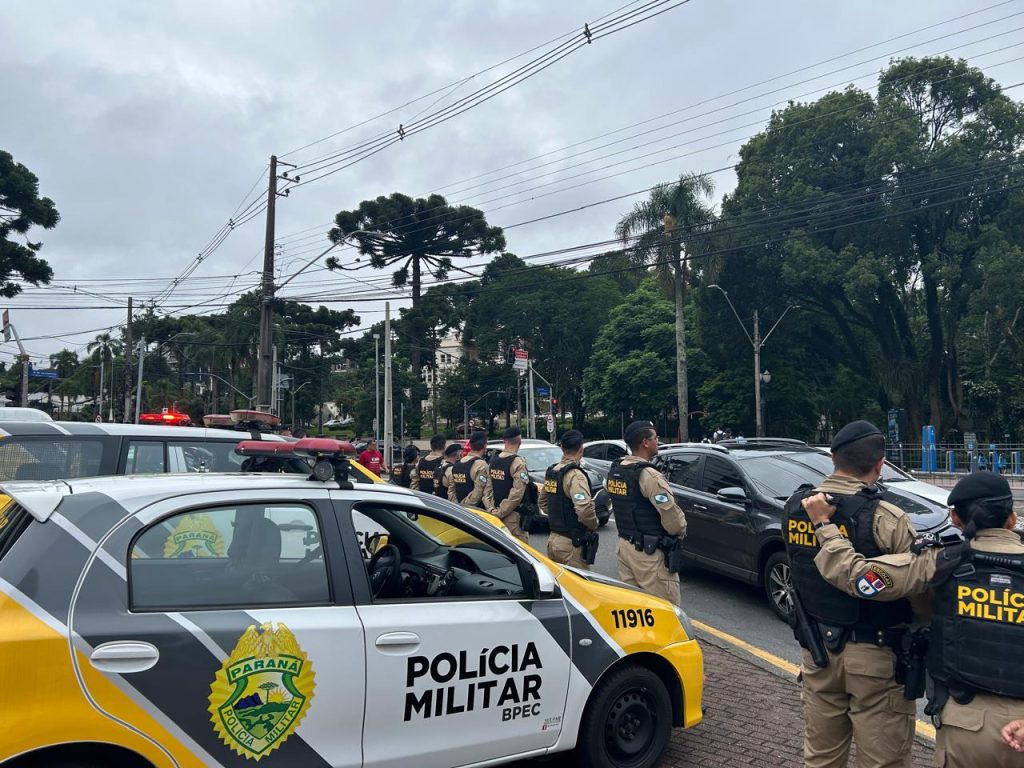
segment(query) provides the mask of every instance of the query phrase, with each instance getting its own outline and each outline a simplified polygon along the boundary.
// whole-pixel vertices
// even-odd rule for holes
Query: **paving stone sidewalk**
[[[704,721],[693,729],[675,732],[659,768],[729,768],[733,766],[763,766],[767,768],[802,768],[802,720],[798,683],[787,674],[768,665],[705,636],[700,638],[704,656],[706,680],[704,702],[706,709]],[[914,747],[913,768],[927,768],[932,765],[932,746],[918,738]],[[852,755],[850,765],[856,765]]]

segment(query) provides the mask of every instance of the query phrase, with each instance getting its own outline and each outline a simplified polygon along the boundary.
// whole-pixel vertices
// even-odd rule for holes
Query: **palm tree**
[[[714,191],[713,183],[703,174],[683,174],[676,183],[656,185],[648,199],[637,203],[616,225],[616,235],[622,240],[631,259],[639,264],[653,263],[663,281],[672,284],[675,302],[677,369],[677,403],[680,438],[684,442],[688,440],[688,390],[684,311],[688,278],[688,253],[692,253],[695,239],[710,227],[714,219],[714,211],[709,201]]]
[[[58,387],[58,394],[60,401],[59,415],[64,412],[65,396],[73,393],[73,386],[71,379],[79,364],[77,353],[67,349],[63,349],[59,352],[49,356],[51,368],[56,370],[60,380]],[[52,387],[48,390],[52,393]]]

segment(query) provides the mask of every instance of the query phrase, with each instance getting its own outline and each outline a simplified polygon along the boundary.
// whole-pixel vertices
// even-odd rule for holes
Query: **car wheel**
[[[792,580],[790,563],[784,551],[777,551],[767,558],[762,576],[766,595],[770,606],[774,613],[783,621],[787,621],[793,609]]]
[[[593,691],[582,720],[576,748],[577,759],[583,768],[652,768],[660,758],[668,742],[671,733],[672,707],[668,692],[660,678],[650,670],[636,665],[626,665],[612,672]]]

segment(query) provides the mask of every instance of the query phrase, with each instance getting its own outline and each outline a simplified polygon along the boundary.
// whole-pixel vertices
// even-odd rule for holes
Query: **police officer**
[[[444,453],[444,459],[435,474],[438,479],[435,484],[434,494],[442,498],[450,499],[451,490],[454,486],[453,477],[453,466],[462,458],[463,452],[463,446],[459,443],[452,443],[445,448]]]
[[[818,549],[811,521],[801,502],[819,491],[830,494],[838,506],[833,518],[857,551],[868,557],[909,552],[916,534],[903,511],[882,500],[874,485],[880,475],[885,453],[884,435],[871,423],[857,420],[841,428],[831,443],[834,470],[816,490],[801,488],[787,501],[782,518],[794,589],[810,621],[816,622],[827,649],[828,665],[819,669],[806,648],[801,656],[802,698],[805,724],[804,757],[806,768],[845,768],[852,738],[857,742],[859,768],[910,766],[915,710],[914,702],[903,699],[902,687],[895,682],[895,648],[899,648],[913,611],[907,600],[884,603],[862,601],[824,581],[814,562]]]
[[[482,431],[474,431],[469,438],[470,451],[466,456],[453,464],[451,471],[451,482],[448,488],[448,497],[450,501],[469,506],[481,506],[489,482],[488,467],[483,455],[486,449],[487,435]]]
[[[420,491],[430,494],[434,494],[441,478],[438,472],[444,460],[444,449],[446,440],[444,435],[437,434],[430,439],[430,452],[424,457],[420,458],[412,472],[410,489]]]
[[[586,534],[596,532],[599,526],[592,497],[589,478],[581,467],[584,437],[579,430],[571,429],[563,433],[560,442],[563,455],[561,461],[547,468],[544,485],[539,493],[538,506],[549,517],[550,531],[547,543],[547,556],[555,562],[587,570],[593,559],[588,563],[583,554],[583,546],[586,540]]]
[[[867,558],[857,551],[834,523],[834,508],[822,494],[804,502],[822,546],[815,561],[827,581],[865,603],[879,604],[931,589],[935,598],[929,643],[928,666],[936,690],[928,709],[938,724],[935,764],[951,768],[1024,766],[1024,756],[1004,745],[1001,732],[1010,722],[1024,717],[1024,667],[1017,658],[1024,643],[1024,545],[1016,531],[1012,494],[1007,480],[999,475],[984,471],[961,478],[948,497],[953,524],[962,529],[966,543],[946,542],[927,535],[919,537],[909,554]]]
[[[607,486],[620,538],[617,549],[620,580],[678,605],[680,596],[678,571],[672,572],[667,565],[669,557],[678,557],[678,548],[686,532],[686,518],[675,501],[666,479],[650,462],[658,453],[657,431],[650,421],[635,421],[625,428],[624,439],[633,454],[614,461],[608,475]]]
[[[528,537],[521,525],[521,518],[519,510],[531,481],[528,472],[526,460],[517,454],[522,442],[521,431],[518,426],[510,426],[503,434],[503,450],[491,459],[489,465],[489,483],[485,491],[484,500],[485,507],[503,522],[513,536],[525,543],[529,543]]]

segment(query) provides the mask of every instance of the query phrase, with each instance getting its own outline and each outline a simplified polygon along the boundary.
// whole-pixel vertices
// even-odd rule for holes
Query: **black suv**
[[[677,501],[686,514],[688,526],[684,552],[691,563],[764,588],[771,609],[785,620],[791,610],[791,583],[782,530],[782,514],[785,501],[804,483],[818,484],[832,470],[829,454],[799,441],[763,438],[727,441],[717,444],[675,444],[662,447],[656,462],[668,478]],[[879,482],[884,498],[905,511],[918,531],[941,531],[951,525],[946,507],[917,495]]]

